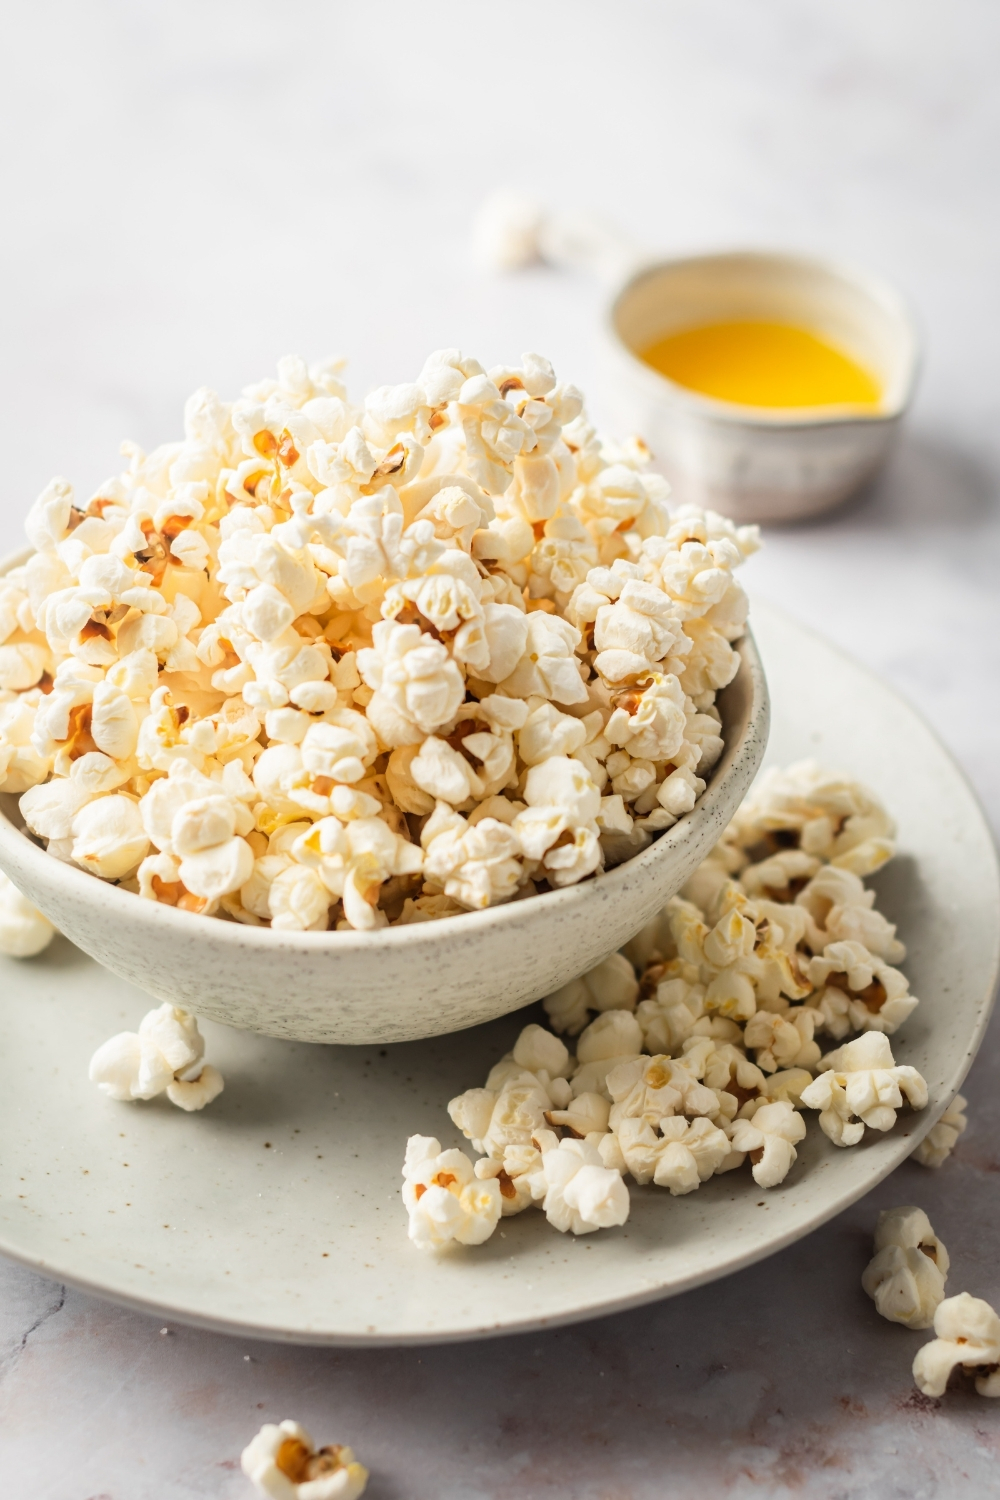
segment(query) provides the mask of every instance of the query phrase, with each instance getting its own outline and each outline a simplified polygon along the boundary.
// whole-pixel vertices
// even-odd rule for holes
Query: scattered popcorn
[[[874,1301],[880,1316],[912,1328],[926,1328],[932,1326],[936,1311],[943,1299],[949,1261],[946,1249],[934,1233],[926,1214],[917,1207],[901,1207],[881,1212],[876,1227],[874,1241],[875,1254],[862,1276],[862,1287]]]
[[[967,1127],[968,1122],[965,1113],[967,1102],[961,1094],[956,1094],[948,1108],[912,1153],[913,1158],[922,1165],[933,1168],[940,1167],[950,1155],[956,1143]]]
[[[474,1164],[460,1151],[441,1154],[439,1141],[414,1137],[412,1170],[424,1193],[407,1188],[412,1237],[427,1245],[487,1237],[495,1221],[540,1205],[555,1228],[579,1234],[626,1220],[629,1178],[685,1197],[715,1175],[747,1168],[758,1188],[777,1189],[785,1181],[808,1130],[806,1110],[819,1110],[819,1127],[836,1146],[856,1146],[867,1129],[890,1130],[902,1105],[925,1108],[928,1088],[915,1067],[896,1064],[888,1038],[918,1004],[898,968],[905,951],[857,873],[890,857],[893,824],[869,791],[810,762],[765,777],[686,886],[622,949],[543,1000],[551,1030],[531,1023],[483,1081],[449,1101],[449,1117],[479,1155]],[[918,1209],[883,1214],[864,1284],[885,1316],[925,1327],[943,1293],[948,1256]],[[521,726],[521,758],[561,776],[590,743],[585,717],[576,720],[546,701],[530,702]],[[586,583],[601,604],[577,586],[574,617],[586,622],[624,593],[632,565],[619,555]],[[727,589],[700,555],[686,554],[691,574],[662,554],[673,597]],[[463,840],[492,819],[496,796],[467,818],[439,799],[424,829]],[[965,1122],[958,1096],[917,1155],[944,1158]],[[470,1232],[461,1199],[473,1177],[499,1194]],[[633,707],[620,701],[603,729],[604,740],[621,744]],[[629,650],[642,646],[648,657],[662,646],[632,621]],[[512,828],[540,805],[529,798],[499,826]],[[575,818],[586,818],[592,793],[581,776]],[[693,517],[686,525],[703,549],[714,538]],[[827,1034],[844,1044],[824,1056],[815,1037]],[[442,1169],[450,1178],[429,1202],[430,1184]],[[426,918],[412,902],[409,921]],[[603,769],[618,775],[612,755]]]
[[[442,1151],[440,1140],[416,1135],[408,1140],[403,1171],[403,1200],[409,1214],[409,1236],[419,1248],[438,1250],[453,1241],[469,1245],[480,1244],[491,1236],[501,1215],[502,1203],[501,1188],[497,1179],[476,1177],[471,1160],[460,1150]]]
[[[820,1064],[822,1072],[801,1094],[802,1105],[820,1110],[819,1122],[822,1130],[836,1145],[849,1146],[859,1142],[866,1127],[882,1131],[891,1129],[905,1097],[914,1109],[925,1108],[928,1096],[926,1083],[915,1068],[895,1065],[888,1039],[881,1033],[869,1032],[824,1057]]]
[[[754,1179],[760,1187],[771,1188],[782,1182],[796,1159],[795,1144],[803,1139],[806,1133],[806,1124],[802,1115],[796,1112],[788,1101],[780,1100],[759,1107],[750,1119],[738,1119],[735,1123],[731,1139],[734,1150],[747,1153],[752,1164],[752,1172]]]
[[[0,953],[15,958],[33,957],[48,947],[57,929],[17,889],[5,874],[0,871]]]
[[[531,1178],[530,1186],[533,1197],[538,1200],[550,1224],[563,1233],[570,1231],[577,1235],[624,1224],[628,1218],[630,1203],[628,1191],[618,1169],[606,1167],[600,1153],[591,1140],[558,1139],[550,1132],[540,1132],[541,1165]]]
[[[215,1068],[203,1062],[204,1041],[194,1016],[165,1002],[142,1018],[138,1033],[124,1032],[112,1037],[97,1050],[90,1062],[89,1077],[110,1098],[121,1101],[149,1099],[165,1092],[170,1101],[187,1112],[201,1110],[223,1091],[224,1079]]]
[[[549,1018],[557,1031],[575,1035],[586,1026],[588,1013],[622,1009],[634,1009],[639,992],[639,984],[631,964],[623,953],[614,953],[592,969],[545,998],[544,1005]]]
[[[872,793],[866,788],[807,759],[784,770],[771,769],[760,778],[734,820],[733,835],[753,861],[784,848],[796,848],[816,858],[862,877],[875,871],[895,853],[895,826]]]
[[[936,1338],[918,1351],[913,1363],[913,1375],[918,1388],[926,1396],[939,1397],[945,1393],[952,1371],[959,1366],[974,1379],[977,1393],[990,1397],[1000,1397],[1000,1318],[988,1303],[965,1293],[941,1301],[934,1315],[933,1325]]]
[[[618,1144],[629,1172],[640,1184],[653,1180],[657,1185],[667,1187],[673,1196],[684,1195],[694,1190],[723,1167],[732,1149],[725,1132],[702,1116],[689,1121],[682,1116],[670,1116],[659,1121],[659,1133],[643,1119],[630,1119],[623,1121],[617,1133]]]
[[[241,1463],[243,1471],[260,1494],[275,1500],[358,1500],[366,1488],[369,1472],[355,1457],[350,1447],[337,1444],[315,1450],[311,1435],[297,1422],[285,1420],[278,1424],[265,1424],[242,1452]]]
[[[845,940],[827,945],[822,954],[809,960],[805,971],[817,990],[810,1002],[822,1017],[826,1029],[836,1037],[860,1030],[879,1030],[891,1035],[916,1007],[918,1000],[909,993],[905,976],[872,954],[860,942]]]
[[[125,443],[125,468],[86,500],[55,478],[25,519],[34,555],[0,579],[0,788],[17,795],[28,830],[55,856],[156,903],[282,931],[365,930],[444,917],[576,883],[632,856],[694,806],[723,747],[715,694],[734,677],[748,604],[734,572],[758,546],[757,531],[689,505],[669,513],[666,486],[639,440],[612,446],[589,426],[581,396],[538,353],[490,370],[453,348],[432,353],[414,382],[374,389],[359,406],[349,402],[338,360],[310,366],[293,357],[231,404],[202,388],[185,405],[183,438],[147,453]],[[867,868],[888,837],[870,804],[847,784],[806,778],[770,797],[797,826],[808,819],[815,860],[827,846],[844,871]],[[624,957],[559,999],[570,1034],[582,1030],[591,1011],[634,1002],[635,979]],[[892,962],[891,938],[847,891],[824,928],[821,897],[812,923],[830,943],[868,940],[878,961]],[[523,204],[488,215],[482,231],[506,260],[528,255],[537,226]],[[876,1023],[891,1030],[894,994]]]
[[[509,190],[495,192],[485,199],[477,214],[473,229],[473,250],[476,261],[485,269],[508,271],[522,268],[538,260],[540,255],[538,238],[544,215],[541,206],[532,199]]]

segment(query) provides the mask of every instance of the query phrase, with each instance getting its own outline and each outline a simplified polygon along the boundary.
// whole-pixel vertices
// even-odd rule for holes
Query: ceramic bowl
[[[167,1000],[224,1023],[278,1037],[314,1042],[359,1044],[403,1041],[443,1034],[496,1018],[552,991],[626,942],[686,880],[732,817],[762,761],[770,721],[766,681],[750,634],[739,644],[740,666],[736,678],[718,697],[725,749],[696,808],[631,861],[578,885],[459,917],[372,932],[277,932],[184,912],[142,899],[52,857],[23,832],[14,795],[0,796],[0,868],[81,950],[161,1001]]]
[[[607,399],[615,430],[634,430],[644,435],[679,499],[709,506],[739,521],[789,521],[813,515],[841,502],[874,475],[891,451],[914,388],[918,364],[918,338],[912,318],[896,291],[871,276],[827,261],[780,253],[736,252],[648,262],[624,278],[609,305],[605,325],[608,364]],[[678,385],[643,362],[638,351],[683,328],[731,320],[764,320],[804,326],[842,347],[875,375],[884,393],[880,408],[868,414],[836,407],[789,409],[752,408],[710,398]]]

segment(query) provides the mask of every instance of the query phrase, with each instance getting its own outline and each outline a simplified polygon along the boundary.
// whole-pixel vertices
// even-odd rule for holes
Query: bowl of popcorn
[[[735,570],[757,546],[756,530],[690,506],[671,511],[643,444],[602,441],[586,418],[581,395],[536,354],[490,371],[453,349],[431,354],[415,382],[374,389],[359,407],[348,400],[338,360],[309,367],[293,357],[231,404],[202,388],[186,403],[183,438],[147,453],[125,443],[126,468],[84,503],[63,479],[52,480],[26,517],[31,551],[9,561],[0,578],[0,870],[77,946],[153,995],[233,1025],[300,1040],[357,1043],[431,1036],[482,1022],[551,992],[625,942],[678,890],[728,825],[759,766],[767,736],[768,696]]]

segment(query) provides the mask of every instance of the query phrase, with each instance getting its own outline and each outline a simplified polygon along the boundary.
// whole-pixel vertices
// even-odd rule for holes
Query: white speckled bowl
[[[105,966],[161,1000],[168,1000],[230,1025],[301,1041],[354,1044],[404,1041],[446,1033],[496,1018],[548,993],[618,948],[681,886],[733,815],[760,765],[768,735],[769,705],[766,682],[751,635],[738,644],[742,663],[734,682],[718,697],[726,748],[698,805],[639,856],[594,880],[481,912],[379,932],[280,933],[180,911],[139,898],[52,857],[23,833],[15,796],[0,796],[0,868],[74,943]]]

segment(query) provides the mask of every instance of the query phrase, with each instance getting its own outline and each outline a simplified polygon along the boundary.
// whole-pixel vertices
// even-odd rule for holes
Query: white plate
[[[796,1165],[781,1188],[763,1193],[743,1171],[726,1174],[683,1199],[633,1185],[629,1224],[577,1240],[556,1234],[534,1210],[506,1222],[487,1245],[433,1258],[408,1243],[398,1185],[405,1138],[416,1131],[457,1143],[444,1106],[453,1093],[479,1083],[522,1025],[526,1012],[447,1038],[380,1049],[314,1046],[272,1040],[206,1023],[209,1056],[226,1075],[226,1092],[202,1115],[188,1116],[164,1102],[113,1105],[86,1081],[89,1055],[112,1031],[135,1026],[148,1005],[143,996],[60,940],[44,957],[22,964],[0,960],[4,1079],[0,1097],[0,1250],[46,1274],[115,1300],[187,1322],[291,1341],[352,1344],[422,1342],[473,1337],[594,1316],[679,1292],[775,1252],[857,1199],[900,1162],[939,1115],[966,1073],[989,1016],[997,970],[1000,889],[993,844],[974,796],[948,755],[914,712],[872,677],[807,631],[758,603],[753,623],[773,695],[772,764],[812,755],[861,776],[884,798],[899,822],[901,854],[877,879],[880,903],[910,947],[905,969],[923,1003],[894,1042],[897,1059],[917,1066],[929,1080],[930,1106],[852,1151],[832,1148],[813,1123]]]

